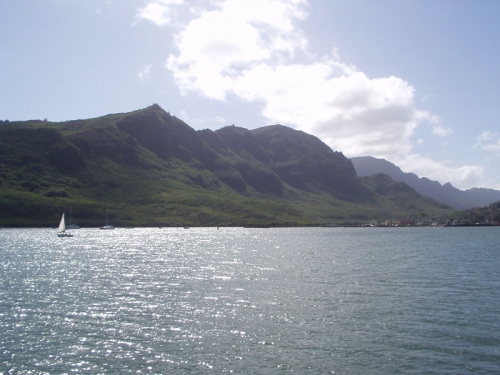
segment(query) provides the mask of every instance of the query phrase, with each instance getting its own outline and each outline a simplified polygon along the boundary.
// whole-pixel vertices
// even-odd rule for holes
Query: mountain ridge
[[[167,226],[198,225],[261,226],[290,226],[364,223],[368,217],[386,218],[395,215],[418,215],[448,217],[453,211],[446,205],[418,194],[413,189],[384,178],[364,178],[357,176],[353,163],[338,151],[334,151],[316,137],[278,124],[251,130],[234,126],[227,126],[217,130],[195,130],[157,105],[126,113],[110,114],[96,118],[55,123],[46,121],[0,122],[0,225],[46,225],[50,222],[58,222],[61,211],[73,208],[73,218],[80,217],[80,225],[99,226],[107,209],[115,225]]]
[[[437,181],[433,181],[424,177],[420,177],[413,173],[408,173],[404,172],[394,164],[384,159],[379,159],[369,156],[350,158],[359,176],[370,176],[374,174],[381,173],[387,174],[396,181],[400,181],[406,183],[420,193],[447,204],[457,209],[462,210],[470,209],[476,207],[482,207],[500,200],[500,191],[492,189],[480,188],[474,188],[463,191],[454,187],[449,182],[442,185]]]

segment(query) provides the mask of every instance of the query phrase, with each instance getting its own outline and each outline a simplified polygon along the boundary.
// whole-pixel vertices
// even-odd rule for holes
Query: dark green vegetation
[[[114,114],[92,119],[54,123],[43,121],[1,122],[0,127],[0,226],[55,226],[62,212],[72,210],[73,221],[83,226],[98,226],[104,224],[106,209],[109,208],[109,220],[113,225],[156,226],[291,226],[366,223],[370,217],[379,220],[410,215],[431,219],[446,219],[454,213],[448,206],[420,195],[403,183],[395,182],[385,175],[358,178],[351,162],[339,152],[335,152],[314,136],[279,125],[250,130],[229,126],[216,131],[208,130],[196,131],[158,106],[154,105],[145,109],[123,114]]]
[[[469,210],[458,212],[454,218],[458,223],[460,225],[499,225],[500,221],[500,201],[497,201],[486,206],[480,207],[476,207]]]

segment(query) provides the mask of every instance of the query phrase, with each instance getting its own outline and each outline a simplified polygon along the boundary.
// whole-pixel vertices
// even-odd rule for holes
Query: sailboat
[[[72,224],[72,207],[70,207],[70,222],[68,226],[67,225],[66,229],[80,229],[80,226],[76,225],[77,224]]]
[[[113,225],[109,225],[108,222],[108,208],[106,211],[106,217],[105,226],[104,226],[99,229],[103,230],[111,230],[115,229]]]
[[[65,223],[65,213],[63,213],[61,219],[57,232],[57,236],[60,237],[70,237],[74,236],[70,233],[68,232],[65,232],[66,228]]]

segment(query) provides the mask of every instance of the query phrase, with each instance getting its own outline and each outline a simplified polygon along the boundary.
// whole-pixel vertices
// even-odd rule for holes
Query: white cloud
[[[143,8],[138,11],[137,18],[146,20],[150,21],[159,26],[164,26],[171,23],[172,6],[176,5],[180,5],[184,4],[184,0],[158,0],[156,1],[150,2]]]
[[[190,22],[186,28],[176,38],[179,54],[170,56],[167,65],[172,71],[183,92],[194,91],[212,99],[225,100],[227,93],[235,91],[235,85],[242,73],[260,63],[283,58],[290,58],[298,51],[305,47],[306,41],[302,34],[293,27],[293,20],[305,16],[301,7],[303,0],[284,1],[278,0],[230,0],[218,3],[220,7],[215,10],[205,12],[198,18]]]
[[[433,134],[435,134],[441,136],[445,136],[453,133],[453,129],[452,129],[448,127],[446,128],[440,125],[437,125],[433,127]]]
[[[166,64],[183,93],[194,92],[209,99],[225,101],[230,94],[250,102],[260,102],[263,116],[271,123],[280,123],[300,129],[317,136],[334,149],[342,151],[347,157],[368,155],[402,163],[410,169],[423,171],[421,175],[440,180],[447,178],[457,186],[463,186],[474,179],[480,179],[484,170],[475,166],[452,168],[412,153],[412,137],[419,126],[425,123],[433,125],[433,134],[440,136],[450,135],[453,129],[444,127],[436,116],[415,106],[414,88],[404,80],[395,76],[372,79],[355,67],[341,61],[336,51],[319,59],[307,50],[308,40],[296,23],[306,16],[307,0],[222,0],[214,2],[216,8],[200,12],[175,37],[178,52],[170,55]]]
[[[144,81],[152,79],[151,78],[151,69],[152,65],[150,64],[148,64],[139,72],[137,76],[140,81]]]
[[[496,132],[493,133],[488,131],[484,131],[479,135],[477,137],[478,144],[481,144],[486,141],[490,141],[498,137],[498,133]]]
[[[500,138],[496,143],[485,145],[482,148],[483,150],[488,151],[500,151]]]
[[[305,16],[305,1],[262,0],[242,1],[229,0],[220,3],[220,7],[212,11],[208,11],[189,23],[176,37],[179,54],[169,56],[167,66],[172,71],[183,93],[193,91],[211,99],[224,100],[229,92],[248,101],[259,101],[262,105],[263,116],[273,123],[281,123],[295,127],[316,135],[333,147],[351,156],[359,155],[388,156],[392,154],[407,154],[411,148],[409,139],[416,127],[423,121],[434,121],[429,113],[417,110],[413,104],[414,89],[402,79],[395,77],[370,79],[363,73],[339,60],[336,53],[318,60],[313,58],[307,51],[307,40],[294,23]]]
[[[464,166],[457,168],[448,166],[446,161],[442,162],[437,162],[423,156],[417,155],[409,155],[404,158],[397,160],[396,164],[405,172],[411,172],[416,174],[419,176],[424,176],[429,178],[432,180],[437,180],[442,183],[451,182],[453,186],[462,189],[470,188],[485,183],[484,178],[485,171],[483,167],[472,165]]]
[[[500,137],[498,133],[496,132],[492,132],[484,131],[479,135],[477,136],[475,145],[473,146],[480,148],[485,151],[500,151]]]

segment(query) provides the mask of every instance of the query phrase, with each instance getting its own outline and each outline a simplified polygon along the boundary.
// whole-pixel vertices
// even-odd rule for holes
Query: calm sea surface
[[[148,228],[105,231],[94,229],[74,230],[74,238],[57,238],[54,229],[0,229],[0,374],[126,373],[159,374],[213,374],[228,373],[253,374],[500,374],[500,228],[484,228],[332,228],[274,229],[213,228],[171,229]]]

